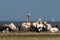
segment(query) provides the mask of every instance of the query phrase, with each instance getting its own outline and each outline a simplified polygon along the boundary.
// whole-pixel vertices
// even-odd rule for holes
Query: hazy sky
[[[31,15],[31,21],[34,21],[32,20],[37,21],[38,19],[38,18],[42,17],[44,19],[42,20],[47,20],[51,21],[52,19],[56,19],[56,21],[60,21],[60,0],[0,0],[0,21],[25,21],[27,17],[27,15],[30,11]]]

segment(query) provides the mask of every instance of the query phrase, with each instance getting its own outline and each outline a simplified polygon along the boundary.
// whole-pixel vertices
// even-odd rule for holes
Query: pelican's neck
[[[27,22],[30,23],[30,12],[27,17]]]

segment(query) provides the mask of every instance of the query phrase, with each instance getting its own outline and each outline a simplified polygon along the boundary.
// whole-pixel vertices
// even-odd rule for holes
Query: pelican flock
[[[53,26],[45,21],[44,22],[42,18],[37,19],[39,20],[35,22],[32,22],[31,24],[30,17],[30,13],[28,13],[27,17],[27,21],[22,23],[21,25],[23,25],[19,27],[21,28],[19,29],[20,28],[17,28],[17,25],[16,27],[12,21],[10,24],[5,24],[4,26],[4,30],[2,27],[3,31],[2,29],[3,33],[5,29],[6,30],[9,30],[9,28],[12,30],[16,31],[17,30],[17,31],[20,30],[21,31],[20,29],[22,29],[22,30],[26,31],[24,30],[29,31],[33,31],[33,30],[37,32],[41,32],[45,31],[49,32],[47,31],[52,32],[59,32],[59,29],[55,27],[51,27]],[[1,29],[1,26],[0,28]],[[0,31],[1,31],[2,30],[0,30]]]

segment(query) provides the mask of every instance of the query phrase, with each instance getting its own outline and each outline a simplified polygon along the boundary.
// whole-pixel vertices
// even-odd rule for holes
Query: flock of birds
[[[31,23],[30,20],[30,12],[27,16],[27,22],[22,23],[22,26],[20,28],[16,27],[13,23],[9,24],[2,25],[4,26],[2,27],[1,25],[0,29],[2,29],[0,31],[5,32],[9,32],[9,30],[12,31],[20,31],[18,30],[22,31],[20,30],[28,31],[32,31],[41,32],[45,31],[54,32],[58,32],[60,30],[58,28],[54,28],[51,26],[52,25],[46,22],[46,20],[44,23],[42,18],[38,18],[40,19],[36,22]]]

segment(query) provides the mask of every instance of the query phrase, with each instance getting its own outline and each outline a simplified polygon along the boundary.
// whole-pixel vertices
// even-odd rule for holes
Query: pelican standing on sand
[[[26,28],[24,29],[29,29],[31,25],[30,18],[30,13],[28,13],[27,18],[27,22],[25,23],[26,22],[22,23],[22,27]]]
[[[38,21],[33,23],[33,26],[36,27],[38,32],[42,31],[42,30],[44,26],[42,18],[41,19],[40,17]]]
[[[39,21],[37,25],[37,28],[40,28],[38,30],[39,32],[42,31],[43,27],[44,27],[42,18],[39,18]]]

